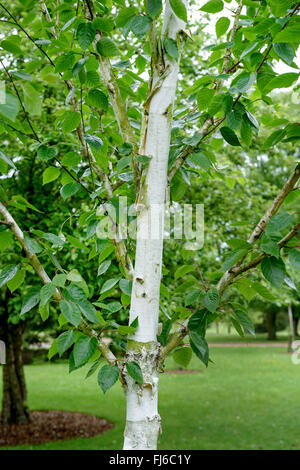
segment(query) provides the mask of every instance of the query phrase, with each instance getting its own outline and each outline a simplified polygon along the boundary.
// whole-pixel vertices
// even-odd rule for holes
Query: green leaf
[[[277,234],[290,225],[293,220],[294,216],[290,214],[286,213],[279,213],[277,214],[271,218],[266,227],[266,232],[268,235],[271,234]]]
[[[10,158],[8,157],[0,150],[0,159],[2,160],[10,166],[15,169],[16,169],[16,167]]]
[[[4,103],[0,103],[0,114],[6,118],[7,118],[12,121],[15,121],[15,119],[19,111],[20,107],[19,101],[18,98],[10,93],[6,93],[5,96],[5,101]]]
[[[221,17],[217,22],[215,27],[216,31],[217,38],[221,37],[224,33],[225,34],[230,25],[230,21],[229,18],[225,17]]]
[[[25,296],[22,305],[20,315],[23,315],[29,311],[33,308],[39,303],[40,299],[40,289],[38,288],[31,288],[27,294]]]
[[[63,54],[57,57],[55,61],[55,70],[57,73],[61,73],[67,70],[72,68],[76,59],[76,57],[73,51],[69,51],[69,52]]]
[[[175,272],[174,279],[177,280],[182,277],[186,274],[187,274],[195,270],[194,266],[190,265],[181,265]]]
[[[267,257],[262,260],[261,265],[261,269],[264,276],[270,283],[277,287],[281,287],[282,284],[286,276],[285,266],[283,261],[274,257]]]
[[[132,281],[127,280],[125,279],[121,279],[119,283],[119,286],[122,292],[128,296],[131,296],[132,286]]]
[[[241,124],[240,133],[242,141],[247,147],[249,147],[252,141],[252,130],[250,126],[246,123],[244,119],[243,119]]]
[[[201,309],[193,314],[190,318],[188,324],[188,328],[193,331],[198,331],[199,334],[204,337],[205,336],[206,324],[207,310],[205,309]]]
[[[75,342],[76,336],[75,332],[72,330],[68,330],[70,331],[63,332],[57,339],[57,349],[60,356],[71,347],[74,342]]]
[[[261,241],[261,248],[264,252],[273,256],[277,258],[280,256],[280,248],[277,243],[270,238],[265,235],[267,234],[264,234]]]
[[[242,326],[244,330],[245,333],[249,332],[251,335],[255,336],[255,329],[253,323],[249,317],[246,313],[240,310],[235,310],[233,313],[237,320]]]
[[[137,383],[142,384],[143,384],[143,376],[142,371],[138,363],[132,361],[126,363],[126,368],[128,373]]]
[[[22,51],[18,45],[12,40],[10,40],[9,38],[6,40],[1,41],[1,47],[5,50],[11,53],[16,55],[20,55],[22,52]]]
[[[294,57],[294,51],[291,45],[287,43],[274,43],[273,46],[274,50],[279,57],[285,62],[289,65],[291,65],[293,61]]]
[[[181,348],[176,350],[173,355],[173,358],[176,363],[185,368],[188,366],[192,357],[192,349],[188,347],[183,347]]]
[[[83,50],[86,50],[92,43],[95,37],[96,32],[93,24],[89,22],[87,23],[80,23],[77,29],[77,40],[80,46]]]
[[[106,96],[101,90],[97,89],[93,89],[89,91],[86,101],[89,105],[99,109],[104,109],[105,111],[108,107],[108,100]]]
[[[242,330],[240,323],[232,316],[230,316],[230,319],[235,329],[240,336],[242,337],[246,336],[244,334],[243,328]]]
[[[45,304],[47,305],[42,306],[40,302],[39,307],[39,312],[42,319],[42,321],[46,321],[49,317],[50,314],[49,303]]]
[[[219,304],[219,293],[217,289],[216,288],[212,288],[204,295],[203,302],[205,306],[210,312],[214,313],[217,308]]]
[[[22,84],[22,88],[24,96],[24,103],[25,107],[29,114],[33,115],[34,116],[41,116],[42,110],[42,100],[40,94],[31,84],[27,82],[23,82]]]
[[[117,328],[118,333],[119,333],[123,336],[129,335],[133,335],[137,329],[130,326],[125,326],[122,325]]]
[[[93,375],[99,366],[101,362],[99,359],[95,361],[90,368],[87,373],[85,379],[86,379]]]
[[[114,385],[117,381],[119,377],[119,370],[117,365],[111,366],[107,364],[101,368],[101,369],[98,374],[98,383],[104,393]]]
[[[67,277],[66,274],[56,274],[52,280],[52,282],[55,286],[60,287],[64,287],[66,280]]]
[[[71,182],[66,184],[61,188],[60,193],[63,198],[63,199],[67,199],[67,198],[72,196],[77,193],[80,189],[81,187],[80,183],[75,182]]]
[[[226,271],[230,269],[235,263],[239,261],[242,257],[246,255],[249,249],[250,248],[244,247],[246,248],[239,248],[227,254],[224,262],[221,268],[222,271]]]
[[[237,81],[234,84],[240,93],[244,93],[248,91],[256,80],[256,73],[244,73],[237,77]]]
[[[59,177],[60,173],[60,169],[57,167],[49,166],[43,173],[43,185],[47,184],[55,180]]]
[[[103,141],[98,137],[94,135],[84,134],[84,139],[90,146],[96,150],[96,151],[101,149],[103,146]]]
[[[102,286],[100,293],[101,294],[110,290],[111,289],[118,283],[119,279],[118,276],[117,278],[113,278],[106,281],[104,283]]]
[[[152,22],[150,17],[142,15],[137,15],[132,19],[130,23],[130,27],[131,31],[135,34],[136,37],[141,38],[145,36],[148,32],[150,28]]]
[[[249,303],[256,294],[257,294],[256,290],[252,287],[252,282],[245,278],[241,278],[235,285],[241,294],[246,298]]]
[[[109,33],[110,32],[114,29],[114,22],[113,20],[109,18],[104,18],[98,17],[93,20],[93,22],[94,28],[97,30]]]
[[[64,300],[61,300],[59,304],[60,306],[61,311],[66,320],[73,325],[77,327],[79,325],[81,318],[81,314],[79,309],[75,303]]]
[[[296,249],[292,249],[289,253],[289,260],[293,268],[299,271],[300,271],[300,251]]]
[[[273,89],[282,88],[287,88],[291,86],[294,82],[298,80],[299,76],[299,74],[295,73],[286,73],[275,77],[270,80],[264,88],[263,90],[265,94],[266,94],[273,90]]]
[[[177,43],[174,39],[170,38],[166,38],[164,42],[164,46],[166,51],[168,55],[176,61],[178,60],[179,55],[178,50]]]
[[[84,316],[92,323],[94,323],[98,324],[100,322],[99,321],[96,310],[92,304],[87,300],[81,300],[78,304],[79,307]]]
[[[44,161],[52,159],[56,156],[58,152],[56,147],[52,147],[42,144],[38,147],[37,153],[39,158]]]
[[[31,253],[36,254],[42,252],[42,248],[40,244],[34,239],[30,238],[25,232],[24,237],[24,239],[26,247]]]
[[[203,153],[201,152],[196,152],[198,153],[193,153],[190,155],[190,159],[194,164],[200,168],[201,168],[206,171],[212,166],[212,164],[208,157]]]
[[[112,313],[116,313],[117,312],[122,308],[122,304],[120,302],[116,301],[112,302],[109,303],[102,306],[102,308],[107,310]]]
[[[185,22],[187,22],[187,11],[185,6],[182,0],[170,0],[170,4],[173,11],[178,18]]]
[[[55,285],[50,282],[49,282],[42,287],[40,291],[40,301],[42,306],[45,306],[47,303],[51,298],[56,288]]]
[[[203,111],[203,110],[207,109],[211,101],[214,96],[215,92],[213,89],[205,88],[201,88],[197,94],[197,103],[199,111]]]
[[[120,55],[120,53],[116,45],[113,41],[113,40],[107,37],[102,37],[97,43],[97,51],[98,51],[100,55],[107,57],[112,57]]]
[[[58,353],[57,343],[57,339],[55,339],[52,343],[51,347],[49,349],[48,354],[48,358],[49,360],[55,355]]]
[[[18,266],[16,265],[9,265],[5,267],[4,267],[1,272],[0,275],[0,288],[4,285],[9,281],[13,279],[13,278],[16,274],[18,270]]]
[[[13,292],[19,288],[22,284],[24,282],[25,276],[25,269],[17,271],[17,272],[11,280],[7,282],[7,286],[11,292]]]
[[[61,122],[61,126],[63,131],[66,132],[70,132],[77,128],[79,126],[81,119],[80,113],[73,111],[68,111],[63,114],[63,116]]]
[[[109,268],[111,264],[111,260],[107,260],[109,261],[103,261],[105,262],[101,263],[98,269],[97,276],[99,276],[105,273]]]
[[[147,0],[146,5],[146,9],[148,14],[153,18],[161,12],[162,8],[162,0]]]
[[[261,297],[267,299],[265,300],[274,301],[275,299],[275,298],[269,290],[270,289],[268,289],[257,281],[253,281],[255,282],[252,282],[252,286]]]
[[[81,156],[77,153],[73,151],[69,152],[63,157],[62,162],[63,165],[69,167],[74,167],[78,165],[81,161]]]
[[[220,129],[220,132],[226,142],[233,146],[241,146],[241,145],[237,136],[233,130],[228,127],[225,126]]]
[[[284,129],[280,129],[275,131],[267,138],[262,147],[262,151],[263,150],[267,149],[283,140],[283,137],[284,139],[286,133]]]
[[[294,23],[290,22],[285,29],[279,32],[276,36],[276,42],[285,43],[293,43],[298,42],[296,38],[299,38],[300,34],[300,24],[298,21]]]
[[[116,19],[116,25],[120,28],[124,27],[130,20],[132,18],[136,15],[137,11],[137,8],[133,6],[125,8],[121,9]]]
[[[223,1],[221,0],[209,0],[201,9],[200,7],[200,11],[203,11],[209,13],[216,13],[222,11],[224,7]]]
[[[205,365],[206,367],[208,366],[209,356],[209,352],[208,345],[204,337],[203,337],[198,333],[195,331],[193,331],[189,333],[189,335],[190,345],[193,351],[197,356]]]
[[[90,358],[94,355],[98,348],[98,342],[96,338],[94,337],[91,338],[87,336],[82,336],[81,335],[75,344],[73,351],[74,358],[74,362],[76,367],[80,367],[88,362]]]

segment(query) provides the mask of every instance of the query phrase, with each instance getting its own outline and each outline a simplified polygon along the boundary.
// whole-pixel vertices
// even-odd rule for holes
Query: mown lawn
[[[191,364],[191,368],[199,368],[200,373],[185,375],[163,374],[160,381],[160,411],[163,422],[163,433],[159,442],[159,449],[181,450],[202,449],[300,449],[300,366],[293,365],[285,348],[243,348],[220,347],[211,349],[211,356],[214,362],[206,370],[195,358]],[[96,383],[96,375],[84,381],[85,369],[68,374],[66,363],[29,365],[25,368],[29,392],[29,404],[32,409],[57,409],[86,412],[104,417],[116,424],[115,428],[101,436],[87,439],[78,439],[35,446],[22,446],[18,449],[120,449],[122,445],[122,437],[125,415],[125,402],[119,383],[104,396]],[[173,360],[169,359],[169,367],[174,368]]]

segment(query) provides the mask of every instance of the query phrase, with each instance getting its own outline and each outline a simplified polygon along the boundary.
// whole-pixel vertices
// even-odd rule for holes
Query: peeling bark
[[[139,325],[134,336],[128,345],[127,360],[135,360],[141,367],[144,378],[144,383],[142,387],[135,384],[133,380],[125,374],[127,386],[127,423],[125,433],[124,449],[128,450],[139,449],[156,449],[158,435],[160,430],[160,418],[158,412],[157,398],[160,346],[157,340],[159,305],[163,244],[164,210],[159,210],[164,207],[167,182],[167,173],[173,108],[179,68],[179,61],[171,60],[162,52],[163,56],[152,55],[152,75],[151,88],[145,103],[145,112],[147,116],[144,131],[141,136],[141,147],[149,158],[149,165],[142,176],[136,207],[138,212],[137,221],[137,234],[135,267],[131,300],[130,323],[138,316]],[[162,39],[167,37],[179,41],[179,32],[184,30],[185,24],[175,16],[168,1],[165,8]],[[159,213],[154,214],[157,208]]]

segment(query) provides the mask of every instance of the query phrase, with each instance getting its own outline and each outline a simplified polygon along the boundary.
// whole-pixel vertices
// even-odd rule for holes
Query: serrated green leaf
[[[191,331],[189,334],[190,344],[191,348],[200,360],[204,363],[206,367],[208,366],[209,356],[209,350],[208,345],[204,337],[203,337],[198,333],[195,331]]]
[[[281,287],[282,284],[286,276],[285,266],[283,261],[274,257],[267,257],[262,260],[261,265],[261,269],[264,276],[270,283],[277,287]]]
[[[129,375],[138,383],[142,385],[143,383],[143,376],[142,371],[138,363],[132,361],[126,363],[126,368]]]
[[[77,327],[79,325],[81,318],[81,314],[79,309],[75,303],[64,300],[61,300],[59,304],[60,306],[61,311],[66,320],[73,325]]]
[[[217,289],[213,288],[206,292],[203,299],[203,303],[208,310],[213,313],[214,313],[217,308],[219,304],[219,293]]]
[[[170,4],[173,11],[178,18],[185,22],[187,22],[187,11],[185,6],[182,0],[170,0]]]
[[[176,350],[173,355],[173,358],[176,363],[185,368],[188,366],[192,357],[192,349],[188,347],[183,347],[181,348]]]
[[[119,370],[117,365],[111,366],[107,364],[101,368],[101,369],[98,374],[98,383],[104,393],[114,385],[117,381],[119,377]]]
[[[57,349],[60,356],[71,347],[74,343],[76,338],[76,333],[72,330],[68,330],[70,331],[63,332],[57,339]]]
[[[13,278],[16,274],[18,270],[18,265],[8,265],[1,270],[0,277],[0,288],[4,285],[9,281],[13,279]]]
[[[96,32],[93,24],[89,22],[85,23],[80,23],[77,29],[76,37],[79,44],[82,49],[85,50],[91,45],[95,37]]]
[[[79,367],[87,363],[92,356],[94,355],[97,350],[98,346],[98,342],[96,338],[94,337],[91,338],[87,336],[81,336],[76,342],[73,351],[74,358],[74,362],[76,367]]]
[[[220,129],[220,132],[226,142],[233,146],[241,146],[241,145],[237,136],[233,130],[228,127],[225,126]]]

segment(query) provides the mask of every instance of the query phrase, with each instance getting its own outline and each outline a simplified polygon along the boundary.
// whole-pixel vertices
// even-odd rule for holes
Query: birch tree
[[[288,277],[285,260],[298,270],[300,253],[294,239],[299,237],[300,221],[295,207],[300,169],[296,146],[299,139],[299,122],[275,119],[276,129],[267,138],[259,152],[283,142],[295,148],[295,162],[284,185],[253,226],[249,225],[249,239],[233,239],[222,267],[214,275],[214,282],[206,284],[201,268],[201,252],[195,256],[200,286],[185,308],[159,322],[161,279],[162,275],[164,210],[153,218],[153,210],[164,206],[165,201],[182,199],[182,186],[204,170],[213,178],[223,174],[215,155],[223,145],[237,147],[247,162],[247,149],[256,142],[260,124],[255,116],[257,100],[272,108],[272,90],[294,86],[297,93],[298,68],[294,60],[299,42],[299,3],[292,0],[190,2],[183,0],[148,0],[144,3],[124,0],[46,1],[27,0],[22,2],[0,2],[4,38],[1,42],[1,64],[6,86],[5,102],[0,105],[2,142],[18,139],[37,156],[44,167],[43,180],[46,185],[59,185],[63,204],[70,204],[70,217],[76,217],[76,237],[67,233],[64,223],[56,235],[61,239],[61,247],[49,245],[49,235],[33,226],[28,236],[14,215],[14,206],[21,203],[26,211],[33,208],[20,194],[13,200],[1,190],[0,213],[2,226],[13,233],[20,255],[19,263],[5,266],[0,273],[0,287],[12,280],[21,267],[34,271],[44,286],[27,301],[24,313],[38,304],[42,316],[52,304],[61,311],[59,321],[66,329],[52,345],[49,356],[70,350],[70,369],[74,370],[93,360],[89,375],[97,371],[99,384],[104,393],[120,379],[127,401],[127,417],[124,435],[124,450],[155,449],[162,426],[158,410],[158,382],[167,356],[172,353],[183,363],[193,352],[208,367],[209,351],[205,336],[207,326],[224,313],[224,295],[242,277],[246,283],[245,291],[252,289],[263,295],[268,289],[258,281],[244,276],[256,274],[259,266],[264,279],[279,288]],[[82,249],[82,241],[95,241],[88,258],[99,260],[98,275],[87,284],[79,265],[75,272],[61,265],[60,250]],[[245,306],[231,303],[229,313],[230,321],[240,334],[254,330]],[[122,233],[127,222],[115,208],[125,195],[133,212],[127,218],[136,222],[136,238],[125,238]],[[7,180],[16,168],[17,155],[7,155],[4,150],[0,155]],[[215,25],[215,38],[207,43],[202,29],[205,21]],[[292,72],[278,73],[275,67],[279,60],[292,68]],[[80,210],[71,207],[74,194],[83,201]],[[289,214],[280,208],[287,200],[295,203]],[[103,240],[103,230],[109,230],[110,240]],[[117,289],[120,302],[112,301]],[[44,258],[53,262],[46,268]],[[112,318],[118,311],[119,319]]]

